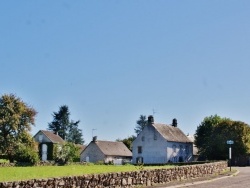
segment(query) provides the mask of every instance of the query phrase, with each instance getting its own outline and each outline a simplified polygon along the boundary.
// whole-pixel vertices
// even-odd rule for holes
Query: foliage
[[[52,122],[48,124],[48,129],[53,131],[54,133],[59,135],[61,138],[65,140],[67,132],[67,129],[70,123],[69,118],[70,113],[68,107],[69,106],[64,105],[59,108],[59,112],[53,112],[53,118],[54,118]]]
[[[133,134],[132,136],[130,136],[124,139],[117,139],[116,141],[122,142],[126,145],[128,149],[132,151],[132,143],[135,139],[136,138]]]
[[[53,120],[52,122],[48,124],[48,130],[50,130],[57,134],[63,139],[67,141],[72,142],[76,144],[82,144],[84,143],[82,132],[83,131],[78,128],[79,121],[74,122],[72,119],[70,122],[70,114],[68,106],[64,105],[60,107],[58,112],[53,112]]]
[[[243,155],[250,152],[250,129],[249,125],[239,121],[234,121],[227,118],[222,118],[217,115],[213,115],[215,116],[206,117],[202,122],[197,128],[195,135],[195,143],[194,143],[197,147],[201,158],[208,160],[224,160],[228,158],[228,146],[226,142],[228,140],[233,140],[234,142],[233,146],[233,151],[235,151],[231,154],[235,157],[238,156]]]
[[[67,135],[67,141],[70,142],[77,144],[83,144],[84,142],[83,137],[82,139],[83,134],[82,136],[82,130],[78,128],[78,125],[80,121],[76,121],[76,122],[71,121],[69,127]]]
[[[35,164],[39,162],[39,158],[38,153],[35,149],[29,146],[27,146],[24,144],[18,144],[16,147],[15,151],[14,160],[18,162],[24,162],[29,163],[34,165]]]
[[[37,113],[34,109],[30,107],[19,98],[12,94],[8,95],[6,94],[0,97],[0,152],[7,155],[9,160],[13,163],[15,152],[15,146],[16,148],[19,143],[24,143],[31,146],[32,142],[29,135],[29,131],[31,130],[31,125],[34,125],[35,117]]]
[[[67,142],[67,143],[63,145],[55,144],[53,150],[53,157],[55,161],[60,163],[64,164],[68,162],[73,162],[73,160],[79,156],[79,147],[73,143]]]
[[[140,133],[147,124],[147,119],[145,115],[140,115],[139,120],[136,121],[137,124],[135,129],[134,130],[137,135]]]

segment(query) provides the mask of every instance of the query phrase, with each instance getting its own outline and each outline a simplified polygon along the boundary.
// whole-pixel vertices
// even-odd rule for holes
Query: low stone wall
[[[88,175],[67,177],[58,178],[42,179],[36,179],[24,181],[12,182],[0,182],[0,188],[12,188],[16,187],[21,188],[35,187],[40,188],[65,188],[63,187],[72,188],[126,188],[142,186],[152,186],[158,184],[166,184],[172,181],[178,181],[206,176],[219,173],[227,168],[227,161],[222,162],[206,163],[205,164],[185,166],[163,169],[145,170],[130,172],[112,173],[92,175]]]

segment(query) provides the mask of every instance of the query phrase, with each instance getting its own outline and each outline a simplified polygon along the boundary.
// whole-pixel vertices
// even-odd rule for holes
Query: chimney
[[[172,126],[175,127],[177,127],[177,119],[175,117],[172,122]]]
[[[97,141],[97,136],[94,136],[92,141],[95,142]]]
[[[148,118],[148,122],[149,124],[153,124],[154,122],[154,117],[151,115],[149,115]]]

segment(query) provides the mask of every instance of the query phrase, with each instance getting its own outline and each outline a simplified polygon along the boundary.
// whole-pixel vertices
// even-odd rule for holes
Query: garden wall
[[[165,169],[144,170],[131,172],[112,173],[92,175],[88,175],[67,177],[58,178],[42,179],[35,179],[26,181],[6,182],[0,182],[0,188],[11,188],[15,187],[22,188],[34,187],[41,188],[65,188],[63,187],[72,188],[118,188],[120,187],[125,188],[143,186],[152,186],[158,184],[166,184],[172,181],[178,181],[206,176],[219,173],[227,168],[227,161],[223,162],[218,162],[201,164],[197,165],[183,166]]]

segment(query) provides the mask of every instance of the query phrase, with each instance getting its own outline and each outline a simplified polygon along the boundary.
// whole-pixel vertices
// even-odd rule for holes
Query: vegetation
[[[137,135],[140,133],[147,124],[147,119],[145,115],[140,115],[139,120],[136,121],[137,124],[135,129],[134,130]]]
[[[103,173],[116,172],[137,171],[139,170],[137,166],[129,165],[116,166],[112,165],[67,165],[65,166],[46,166],[24,167],[1,167],[0,174],[0,182],[7,181],[25,180],[32,179],[50,178],[55,177],[70,176],[74,176],[88,174],[94,174]],[[145,166],[144,169],[169,168],[174,166]]]
[[[232,154],[233,157],[237,157],[246,154],[250,152],[250,126],[243,122],[230,120],[229,118],[222,118],[217,115],[213,115],[215,116],[205,117],[201,124],[197,128],[195,135],[195,144],[199,150],[200,158],[208,160],[224,160],[228,159],[228,149],[227,140],[232,140],[235,142],[232,146],[234,151]]]
[[[12,94],[8,95],[6,94],[0,97],[0,152],[2,155],[6,155],[9,161],[13,162],[17,153],[21,143],[25,143],[25,146],[29,148],[31,154],[34,150],[35,145],[30,134],[31,125],[34,125],[35,115],[38,113],[34,109],[30,107],[19,98]]]
[[[53,153],[53,157],[55,161],[60,163],[64,164],[68,162],[73,162],[76,157],[77,159],[80,155],[80,148],[76,145],[70,142],[68,142],[63,145],[54,145]]]
[[[16,148],[15,151],[14,160],[18,162],[25,162],[33,165],[39,162],[39,160],[38,151],[34,150],[33,147],[27,146],[25,144],[19,143]]]
[[[135,139],[136,138],[133,134],[132,136],[130,136],[124,139],[117,139],[116,141],[122,142],[126,145],[128,149],[132,151],[132,143]]]
[[[77,144],[83,144],[84,142],[82,132],[82,130],[78,128],[78,124],[81,122],[79,120],[75,122],[69,118],[70,114],[68,107],[69,106],[64,105],[60,107],[59,106],[59,111],[53,113],[53,120],[52,122],[48,124],[48,130],[50,130],[57,134],[63,139],[69,142],[71,142]]]

